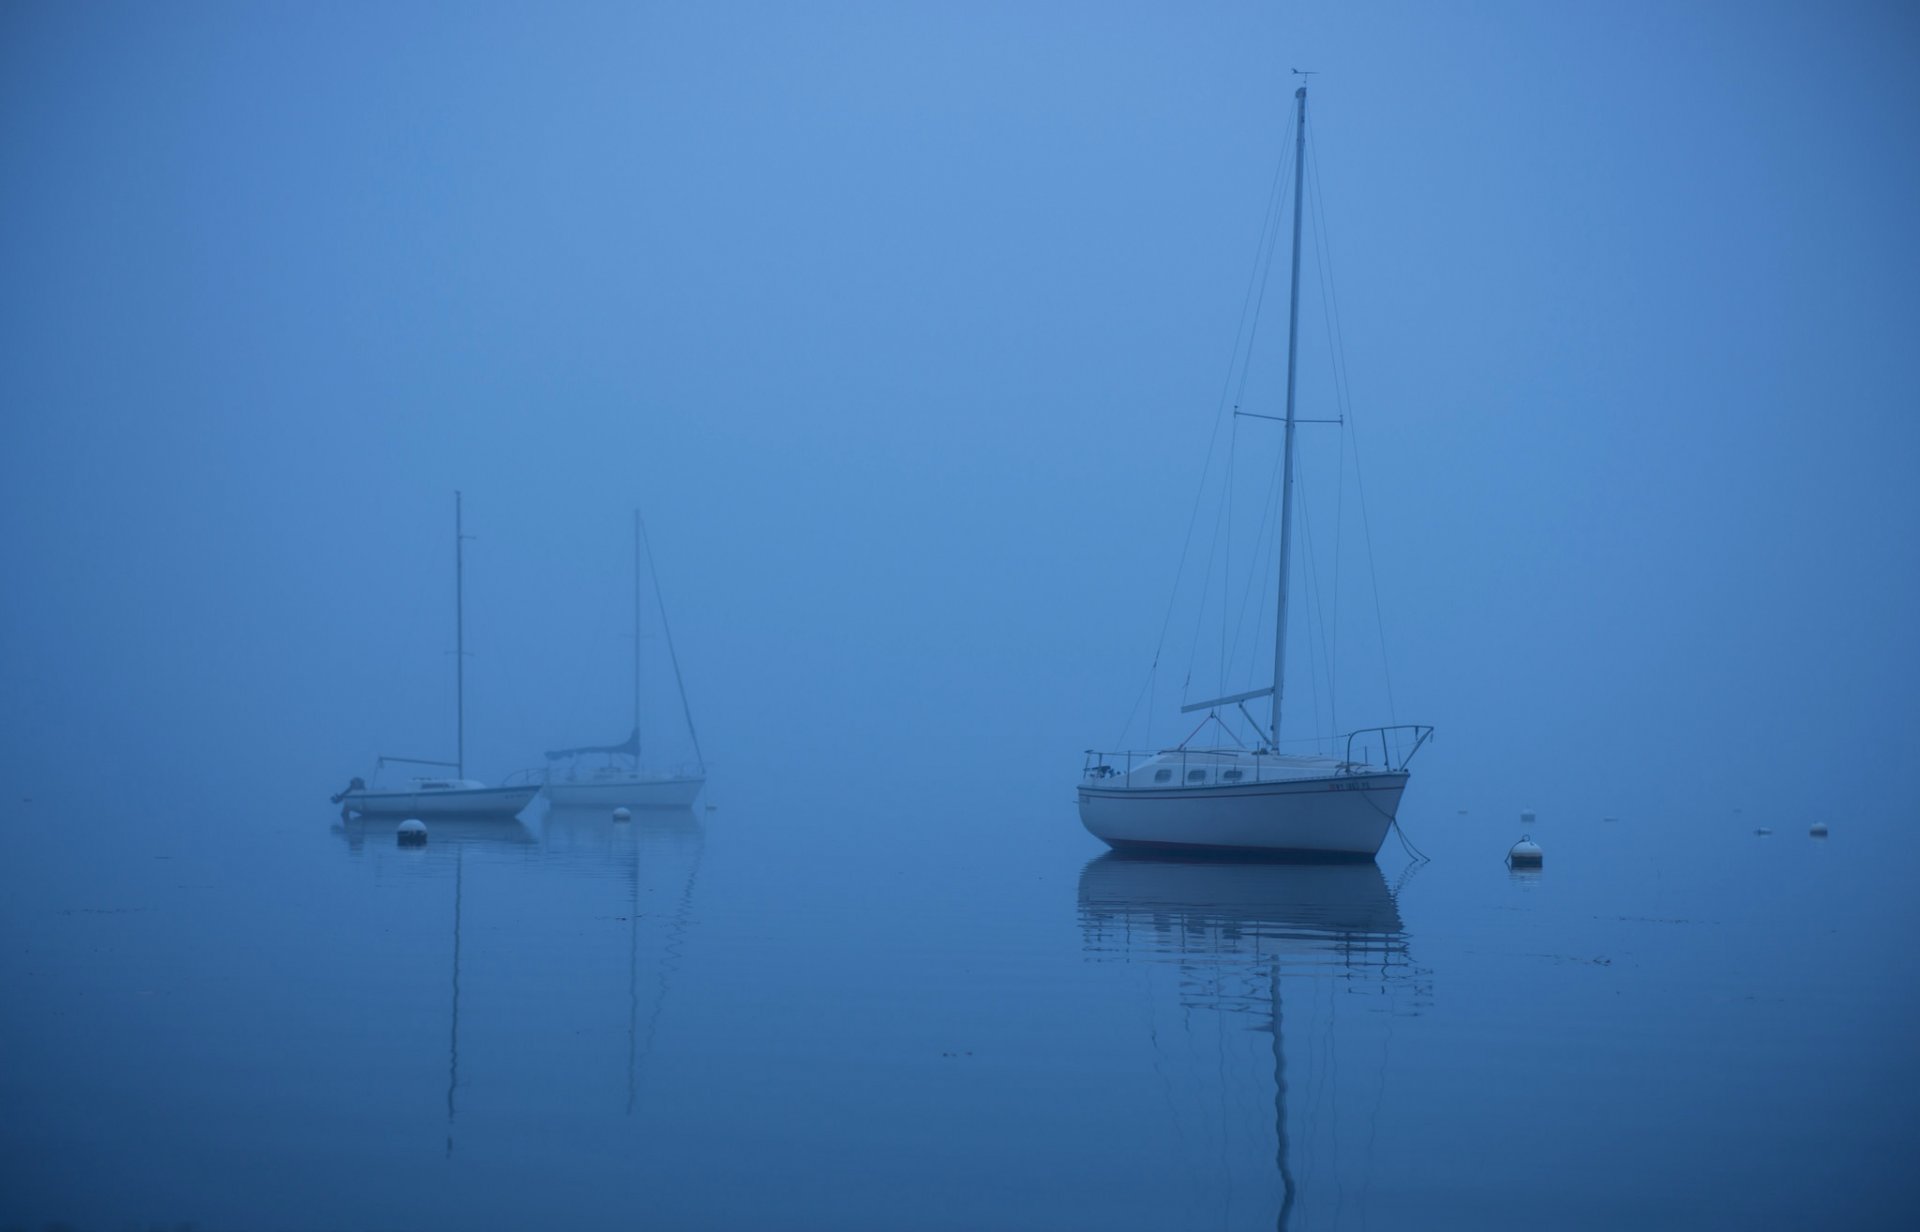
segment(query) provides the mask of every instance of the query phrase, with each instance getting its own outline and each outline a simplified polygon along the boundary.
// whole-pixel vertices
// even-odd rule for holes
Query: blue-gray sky
[[[1313,124],[1399,714],[1441,728],[1406,811],[1519,800],[1606,812],[1659,804],[1853,808],[1915,769],[1920,593],[1912,348],[1920,270],[1920,22],[1901,4],[320,6],[13,4],[0,15],[0,576],[1,755],[10,781],[51,785],[79,765],[190,790],[238,758],[321,795],[383,753],[451,747],[450,493],[465,490],[469,521],[469,753],[486,777],[534,762],[541,748],[623,734],[628,510],[646,508],[703,738],[730,779],[792,773],[859,746],[885,781],[995,761],[1025,808],[1069,798],[1080,749],[1118,735],[1150,657],[1197,482],[1294,82],[1288,68],[1314,68]]]

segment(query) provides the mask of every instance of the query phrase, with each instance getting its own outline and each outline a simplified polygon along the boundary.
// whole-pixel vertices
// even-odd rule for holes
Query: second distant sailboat
[[[567,762],[565,769],[549,773],[546,790],[553,804],[563,807],[604,807],[623,806],[664,809],[691,807],[705,783],[705,770],[665,610],[640,514],[634,513],[633,608],[633,728],[627,740],[610,746],[590,746],[548,751],[548,760]],[[672,770],[649,770],[643,766],[641,738],[641,634],[643,550],[661,616],[661,624],[693,754],[693,764]],[[584,763],[597,755],[607,759],[596,766]]]
[[[461,492],[455,491],[456,694],[456,757],[455,761],[383,756],[377,760],[373,787],[357,777],[330,799],[342,807],[342,817],[440,817],[512,819],[530,804],[541,788],[537,781],[493,787],[465,778],[464,731],[464,541]],[[435,776],[415,776],[405,787],[378,786],[380,772],[389,763],[434,767],[443,773]],[[451,777],[444,776],[446,769],[455,771]]]

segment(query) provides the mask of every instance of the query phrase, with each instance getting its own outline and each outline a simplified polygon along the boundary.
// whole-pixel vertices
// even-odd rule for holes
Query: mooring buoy
[[[1520,819],[1523,824],[1530,825],[1534,823],[1536,819],[1536,814],[1534,810],[1530,809],[1523,809],[1520,813]]]
[[[1523,835],[1522,839],[1511,848],[1507,856],[1507,863],[1512,867],[1543,867],[1543,852],[1541,847],[1533,842],[1529,836]]]
[[[629,808],[623,806],[614,808],[612,814],[612,818],[616,821],[627,821],[631,819],[631,812]]]
[[[401,846],[423,846],[427,842],[428,830],[420,819],[408,819],[401,822],[397,830],[397,843]]]
[[[1828,835],[1828,826],[1823,822],[1816,822],[1809,828],[1809,836],[1817,838],[1826,838]]]

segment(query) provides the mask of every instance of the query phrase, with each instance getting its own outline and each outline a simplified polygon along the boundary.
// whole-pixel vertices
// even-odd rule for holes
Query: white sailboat
[[[650,552],[646,551],[646,563],[660,611],[662,628],[694,757],[692,764],[670,769],[648,768],[643,764],[641,738],[641,666],[642,558],[647,536],[638,510],[634,512],[632,730],[627,739],[615,745],[577,747],[546,752],[548,760],[566,763],[563,769],[548,774],[546,790],[553,805],[565,807],[631,807],[657,809],[689,809],[704,786],[705,770],[685,690]]]
[[[1258,746],[1180,747],[1146,752],[1089,752],[1077,792],[1083,826],[1115,849],[1164,849],[1330,859],[1371,859],[1386,838],[1409,778],[1407,763],[1433,733],[1429,726],[1410,724],[1365,729],[1347,734],[1340,756],[1307,756],[1280,752],[1286,659],[1293,514],[1295,412],[1306,109],[1306,89],[1296,90],[1297,123],[1294,161],[1291,290],[1281,484],[1275,639],[1272,684],[1184,706],[1182,713],[1236,707],[1260,698],[1270,698],[1270,717]],[[1202,729],[1229,730],[1224,723],[1202,723]]]
[[[461,494],[456,491],[456,757],[454,761],[385,756],[377,759],[373,786],[355,776],[343,791],[330,798],[341,807],[343,817],[412,817],[511,818],[517,816],[541,790],[538,781],[492,787],[464,777],[464,562]],[[381,786],[378,781],[382,770],[392,764],[433,767],[453,771],[452,775],[417,775],[398,786]]]

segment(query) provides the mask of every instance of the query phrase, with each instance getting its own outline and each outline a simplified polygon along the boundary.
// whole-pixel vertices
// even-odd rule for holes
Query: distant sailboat
[[[572,807],[690,808],[704,785],[705,769],[697,738],[650,551],[646,551],[646,566],[661,613],[661,624],[694,757],[693,764],[669,770],[645,768],[642,759],[641,730],[641,665],[642,557],[647,545],[643,523],[637,509],[634,514],[633,605],[632,730],[624,742],[603,746],[587,746],[547,751],[548,760],[567,763],[564,770],[550,773],[545,789],[555,806]],[[605,756],[600,764],[586,764],[582,759]]]
[[[1306,89],[1296,90],[1298,109],[1293,191],[1292,278],[1280,505],[1277,603],[1271,684],[1184,706],[1183,712],[1214,711],[1269,697],[1271,718],[1258,747],[1182,745],[1157,751],[1123,752],[1089,751],[1078,790],[1079,813],[1086,830],[1115,848],[1178,850],[1318,858],[1367,859],[1379,852],[1409,778],[1407,763],[1432,734],[1431,727],[1411,724],[1365,729],[1347,735],[1341,756],[1306,756],[1279,752],[1287,648],[1294,475],[1295,389],[1298,332],[1302,186],[1304,169]]]
[[[539,782],[493,787],[464,777],[464,562],[461,494],[456,491],[456,760],[449,761],[404,757],[382,756],[376,760],[375,786],[355,777],[345,789],[331,798],[345,816],[380,817],[424,817],[512,818],[522,811],[540,791]],[[453,770],[453,776],[416,776],[400,787],[378,786],[379,771],[391,764],[430,766]]]

